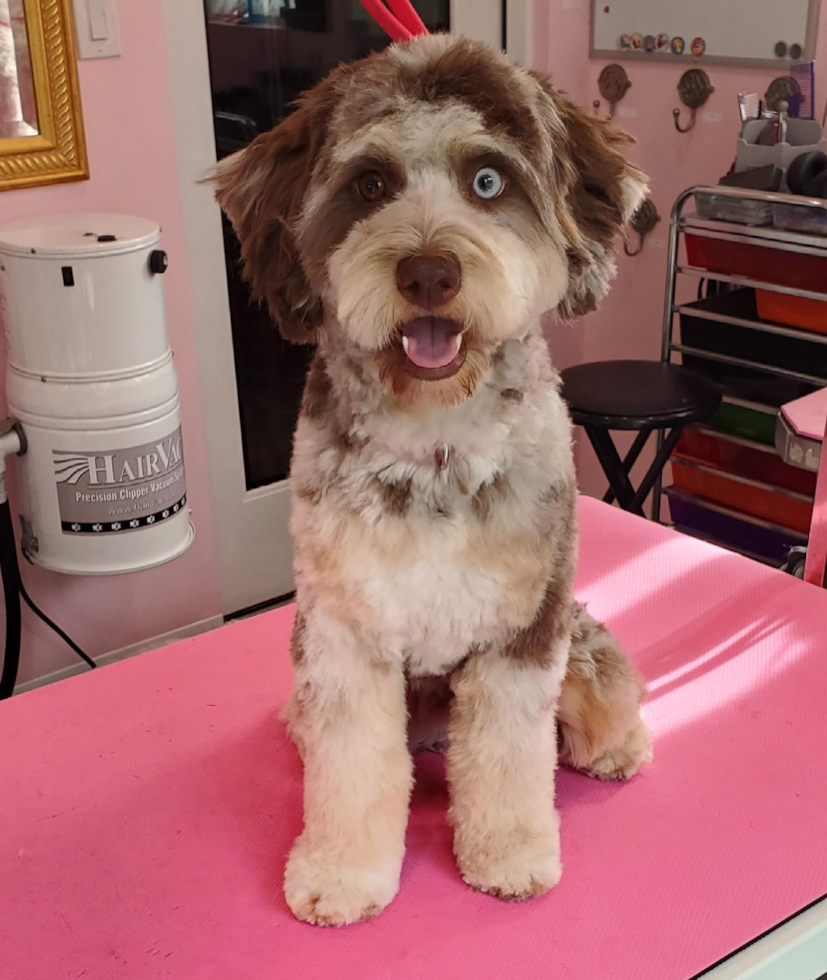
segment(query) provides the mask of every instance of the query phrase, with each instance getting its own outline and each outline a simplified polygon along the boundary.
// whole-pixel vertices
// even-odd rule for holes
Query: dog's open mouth
[[[451,319],[438,317],[419,317],[401,324],[401,343],[405,354],[404,367],[409,374],[424,380],[439,380],[451,377],[459,371],[467,357],[461,323]]]

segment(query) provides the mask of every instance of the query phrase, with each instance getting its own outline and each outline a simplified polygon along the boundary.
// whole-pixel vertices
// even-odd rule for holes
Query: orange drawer
[[[728,478],[725,474],[716,473],[683,464],[676,458],[672,459],[673,480],[676,487],[713,502],[743,513],[782,525],[805,534],[809,533],[813,507],[812,503],[783,495],[768,488],[757,487]]]
[[[766,290],[756,289],[756,302],[758,315],[762,319],[784,324],[819,333],[827,334],[827,302],[808,298],[782,294]]]

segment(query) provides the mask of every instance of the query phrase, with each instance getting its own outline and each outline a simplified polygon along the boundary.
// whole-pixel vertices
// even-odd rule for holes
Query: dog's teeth
[[[456,348],[457,354],[460,350],[463,342],[463,337],[461,333],[456,334]]]
[[[403,349],[406,354],[408,353],[409,343],[409,338],[405,335],[403,335],[402,340]]]

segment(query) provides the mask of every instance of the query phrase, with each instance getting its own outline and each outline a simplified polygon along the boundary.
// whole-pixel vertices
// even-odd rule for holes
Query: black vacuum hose
[[[5,609],[5,652],[0,679],[0,700],[10,697],[13,692],[17,677],[20,653],[21,631],[20,579],[13,523],[9,502],[0,503],[0,567]]]

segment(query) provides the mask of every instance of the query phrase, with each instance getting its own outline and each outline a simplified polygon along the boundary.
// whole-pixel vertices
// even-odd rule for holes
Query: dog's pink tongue
[[[452,320],[441,318],[423,317],[409,321],[402,326],[402,332],[405,339],[405,351],[409,360],[419,367],[426,368],[436,368],[443,367],[451,363],[457,354],[457,336],[460,331],[459,324]]]

